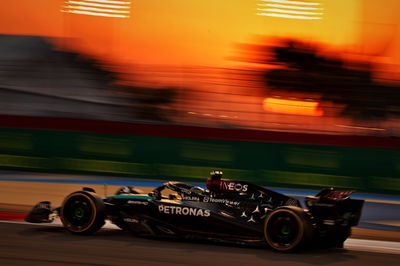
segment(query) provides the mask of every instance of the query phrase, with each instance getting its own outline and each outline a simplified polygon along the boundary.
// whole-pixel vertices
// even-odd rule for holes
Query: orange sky
[[[109,59],[121,64],[131,63],[147,65],[181,65],[225,67],[238,63],[227,59],[235,56],[235,45],[241,43],[251,43],[259,40],[258,36],[296,37],[305,40],[329,44],[337,49],[341,49],[372,54],[378,54],[388,63],[400,63],[400,50],[397,42],[400,1],[396,0],[319,0],[324,9],[323,20],[296,20],[258,16],[256,8],[259,0],[132,0],[131,18],[119,19],[70,14],[60,12],[65,0],[30,0],[2,1],[0,3],[0,34],[23,34],[73,38],[73,41],[64,42],[84,52]],[[190,81],[192,87],[195,82]]]
[[[73,37],[81,50],[126,63],[190,65],[225,66],[231,62],[226,59],[233,56],[235,44],[252,42],[257,35],[298,37],[312,41],[322,42],[363,52],[376,53],[384,51],[386,56],[397,58],[397,42],[393,42],[398,33],[398,18],[397,11],[400,5],[399,0],[320,0],[324,9],[323,20],[307,21],[256,16],[257,0],[133,0],[130,19],[114,19],[62,13],[63,0],[19,0],[17,1],[0,1],[0,33],[42,35],[58,37]]]
[[[321,0],[326,11],[323,20],[315,21],[306,21],[264,17],[255,15],[257,0],[133,0],[130,19],[115,19],[60,13],[63,0],[19,0],[17,1],[0,1],[0,33],[25,34],[56,36],[68,36],[80,39],[82,48],[101,55],[108,55],[120,60],[138,62],[146,64],[163,64],[218,65],[225,64],[226,58],[232,55],[234,44],[242,42],[251,42],[254,35],[293,36],[302,36],[311,40],[324,41],[332,44],[347,45],[356,42],[357,27],[354,23],[360,11],[359,4],[360,0]]]

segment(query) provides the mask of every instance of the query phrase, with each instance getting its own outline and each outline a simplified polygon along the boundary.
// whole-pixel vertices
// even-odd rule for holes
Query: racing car
[[[332,188],[323,189],[315,196],[309,196],[304,199],[305,209],[298,199],[279,193],[261,186],[242,181],[234,181],[222,178],[222,171],[211,171],[211,176],[206,182],[206,189],[186,183],[169,181],[156,188],[150,193],[142,193],[134,187],[128,186],[121,187],[114,195],[105,197],[98,196],[93,188],[86,188],[67,195],[60,207],[52,208],[50,202],[44,201],[37,204],[25,218],[26,222],[37,223],[52,222],[56,217],[60,217],[63,226],[73,234],[92,234],[99,230],[107,219],[124,230],[128,230],[140,236],[153,236],[218,239],[229,241],[260,241],[278,251],[287,252],[314,245],[329,247],[343,247],[343,243],[351,235],[351,227],[358,224],[364,200],[349,199],[353,191],[337,191]]]

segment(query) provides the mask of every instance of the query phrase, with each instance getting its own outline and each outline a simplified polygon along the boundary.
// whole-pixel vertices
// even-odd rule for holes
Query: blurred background
[[[226,1],[204,0],[120,0],[21,0],[0,2],[0,167],[6,169],[105,174],[164,179],[203,180],[211,169],[220,168],[232,176],[265,185],[304,187],[336,186],[370,192],[400,193],[400,144],[400,85],[399,0],[232,0]],[[97,121],[110,132],[88,130],[82,121]],[[35,124],[29,117],[44,117],[46,126]],[[62,130],[54,125],[63,124],[66,118],[77,118]],[[147,125],[156,125],[160,127],[141,130]],[[285,140],[275,141],[285,131]],[[259,139],[241,136],[253,136],[256,129]]]

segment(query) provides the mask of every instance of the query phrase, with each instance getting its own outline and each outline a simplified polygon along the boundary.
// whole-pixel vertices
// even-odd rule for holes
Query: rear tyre
[[[285,252],[293,251],[305,246],[305,245],[312,237],[312,228],[309,219],[302,209],[295,207],[283,207],[285,208],[280,208],[272,212],[265,221],[264,226],[264,237],[269,246],[278,251]]]
[[[61,208],[60,217],[63,224],[66,229],[72,233],[79,234],[91,234],[96,232],[104,225],[105,219],[105,208],[102,199],[98,197],[93,193],[83,191],[79,191],[71,194],[67,196],[62,204]]]

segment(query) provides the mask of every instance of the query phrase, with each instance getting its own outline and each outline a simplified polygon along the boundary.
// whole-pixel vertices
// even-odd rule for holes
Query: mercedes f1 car
[[[26,217],[26,221],[31,223],[52,222],[58,215],[67,230],[75,234],[89,234],[97,232],[108,219],[123,230],[128,230],[140,235],[183,237],[196,237],[237,241],[256,240],[262,241],[275,250],[285,252],[313,245],[332,247],[343,247],[343,242],[351,235],[351,227],[358,224],[364,200],[350,199],[351,191],[337,191],[333,189],[324,189],[315,196],[306,197],[304,201],[306,208],[303,208],[299,200],[247,182],[222,179],[222,171],[213,171],[206,183],[206,189],[180,182],[167,182],[146,195],[133,187],[122,187],[113,195],[102,198],[90,187],[67,195],[60,207],[52,208],[49,201],[39,202]]]

